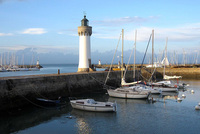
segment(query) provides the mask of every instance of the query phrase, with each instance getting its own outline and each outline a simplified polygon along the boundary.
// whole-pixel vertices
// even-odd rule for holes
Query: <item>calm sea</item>
[[[60,69],[60,73],[62,73],[77,72],[78,70],[78,64],[43,64],[42,66],[44,67],[39,70],[41,71],[24,71],[8,72],[0,72],[0,77],[15,76],[30,75],[46,74],[56,74],[58,73],[58,69]]]
[[[149,134],[199,134],[200,130],[200,111],[195,110],[195,106],[200,102],[200,81],[190,80],[192,81],[181,81],[190,85],[186,91],[180,91],[177,93],[164,93],[161,95],[156,95],[152,96],[157,101],[153,103],[146,100],[124,99],[119,99],[110,97],[106,94],[90,94],[83,96],[87,98],[92,98],[98,101],[109,101],[113,102],[116,101],[118,106],[116,113],[106,113],[90,112],[72,109],[71,105],[69,103],[61,108],[55,107],[45,108],[40,108],[33,106],[27,109],[20,109],[15,113],[13,113],[8,116],[1,117],[0,122],[0,134],[7,134],[11,133],[16,134],[80,134]],[[177,102],[175,97],[181,97],[183,93],[187,97],[181,101],[183,102]],[[195,93],[191,94],[191,90],[195,90]],[[72,115],[72,119],[67,118]]]

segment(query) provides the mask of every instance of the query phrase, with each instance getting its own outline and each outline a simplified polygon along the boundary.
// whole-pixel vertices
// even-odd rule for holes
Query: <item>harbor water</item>
[[[78,64],[46,64],[42,65],[44,67],[39,69],[41,70],[39,71],[23,71],[7,72],[0,72],[0,77],[16,76],[29,75],[33,75],[48,74],[56,74],[58,73],[58,69],[59,69],[61,74],[62,73],[77,72],[78,70]]]
[[[200,128],[200,110],[195,110],[195,106],[200,102],[200,80],[188,80],[186,81],[182,80],[178,82],[190,84],[185,91],[181,90],[177,93],[162,93],[162,95],[152,95],[148,98],[155,100],[153,102],[150,100],[126,99],[113,98],[108,96],[108,94],[97,93],[93,94],[86,94],[77,98],[92,98],[98,101],[106,101],[117,102],[117,112],[104,113],[76,110],[72,108],[68,101],[67,104],[60,107],[48,107],[44,106],[40,107],[32,104],[27,108],[23,108],[13,111],[8,111],[8,114],[0,116],[0,134],[74,134],[113,134],[117,133],[122,134],[186,134],[199,134]],[[40,74],[50,74],[57,73],[58,69],[60,69],[61,73],[76,72],[78,65],[43,65],[44,68],[39,71],[15,72],[1,72],[0,77],[11,76],[29,75]],[[182,100],[181,102],[176,101],[179,96]],[[187,97],[182,98],[182,93]],[[194,93],[190,92],[194,89]]]
[[[190,85],[186,91],[180,91],[177,93],[163,93],[162,95],[158,95],[150,96],[156,101],[154,102],[146,100],[126,99],[121,99],[109,97],[107,94],[87,94],[82,97],[88,98],[92,98],[98,101],[106,101],[117,102],[117,112],[111,113],[106,113],[90,112],[72,109],[71,105],[68,103],[61,107],[37,107],[32,105],[30,108],[24,109],[20,109],[5,116],[1,117],[0,124],[0,130],[1,134],[6,134],[10,133],[15,134],[58,134],[62,134],[66,133],[75,134],[79,133],[88,134],[102,134],[107,133],[112,134],[116,133],[137,134],[143,134],[147,133],[158,134],[171,134],[180,133],[182,134],[187,133],[194,134],[198,134],[200,130],[200,111],[195,110],[195,106],[200,102],[200,81],[193,80],[189,81],[180,81]],[[187,98],[182,98],[182,102],[177,102],[177,97],[181,97],[183,93]],[[195,91],[194,93],[191,93],[191,89]]]

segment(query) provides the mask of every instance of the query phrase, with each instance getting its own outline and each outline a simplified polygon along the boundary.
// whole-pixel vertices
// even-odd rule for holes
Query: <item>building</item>
[[[92,34],[92,28],[93,27],[89,26],[89,22],[84,14],[84,18],[81,21],[81,26],[78,27],[79,43],[79,59],[78,72],[89,72],[89,68],[91,68],[92,67],[91,62],[91,50],[90,41],[90,37]]]

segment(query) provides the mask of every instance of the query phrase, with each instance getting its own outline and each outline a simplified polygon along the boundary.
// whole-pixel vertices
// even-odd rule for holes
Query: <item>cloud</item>
[[[150,16],[146,18],[142,17],[138,17],[138,16],[131,17],[127,16],[127,17],[116,18],[112,19],[108,19],[102,20],[92,21],[92,23],[96,25],[107,26],[115,26],[124,25],[128,24],[133,23],[139,24],[147,22],[154,20],[158,18],[157,16]]]
[[[191,24],[186,24],[180,25],[176,27],[167,28],[161,27],[147,27],[145,26],[139,27],[135,29],[125,29],[125,33],[124,38],[126,40],[134,41],[135,36],[135,30],[137,30],[137,41],[148,41],[148,40],[153,29],[154,29],[154,39],[158,41],[162,41],[166,39],[168,37],[169,40],[178,42],[189,41],[198,41],[200,36],[200,23],[195,23]],[[94,36],[98,37],[96,38],[116,39],[119,37],[120,32],[118,29],[118,32],[109,32],[101,34],[95,34]]]
[[[0,36],[12,36],[14,34],[10,33],[0,33]]]
[[[39,53],[37,54],[42,53],[59,53],[68,54],[72,53],[74,54],[78,54],[78,50],[80,50],[76,47],[60,46],[50,46],[46,45],[36,46],[20,45],[16,45],[18,46],[0,46],[0,52],[13,52],[21,50],[24,50],[28,48],[32,48],[33,51]]]
[[[187,24],[176,27],[169,28],[155,27],[141,27],[137,29],[138,31],[138,40],[141,41],[145,41],[150,35],[152,31],[153,28],[156,40],[161,40],[166,39],[167,36],[171,41],[181,41],[179,42],[186,41],[195,40],[199,40],[200,34],[200,23],[196,23],[194,24]],[[129,36],[129,33],[128,35],[128,40],[133,40],[133,36]],[[131,31],[132,35],[134,35],[133,32],[135,31]]]
[[[21,50],[25,50],[23,49],[27,48],[27,46],[0,46],[0,53],[9,52],[13,52]]]
[[[42,45],[44,46],[35,46],[33,47],[37,49],[34,50],[38,53],[53,53],[57,52],[65,54],[73,53],[78,54],[78,50],[80,50],[76,47],[61,46],[48,46]]]
[[[28,28],[30,29],[26,29],[20,33],[24,34],[43,34],[48,32],[43,28]]]

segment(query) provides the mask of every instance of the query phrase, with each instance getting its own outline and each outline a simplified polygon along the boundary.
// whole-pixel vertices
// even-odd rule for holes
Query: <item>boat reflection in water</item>
[[[79,133],[92,133],[92,129],[91,128],[87,122],[84,118],[78,118],[76,121],[76,126],[78,129],[77,128],[78,132]]]
[[[148,103],[148,99],[130,99],[116,98],[110,97],[109,96],[108,101],[113,102],[115,102],[116,100],[117,104],[119,103],[123,104],[126,103],[139,104],[144,104]]]
[[[116,119],[116,115],[118,115],[114,112],[96,112],[86,111],[74,109],[73,108],[70,115],[76,119],[76,123],[75,127],[76,127],[78,132],[76,133],[95,133],[96,130],[93,130],[93,128],[103,130],[100,132],[104,133],[104,130],[106,134],[106,126],[102,125],[99,125],[99,127],[94,127],[98,124],[105,124],[105,125],[111,122]]]

